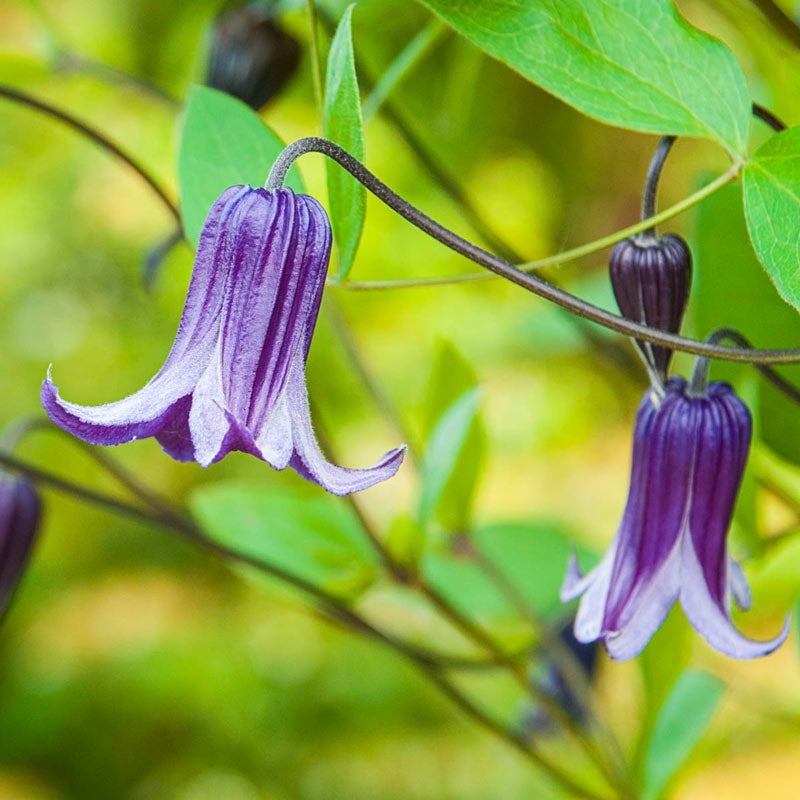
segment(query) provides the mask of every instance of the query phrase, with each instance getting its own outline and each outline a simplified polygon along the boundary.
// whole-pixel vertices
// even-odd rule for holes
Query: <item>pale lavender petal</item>
[[[790,619],[787,615],[782,631],[773,639],[766,641],[753,641],[742,635],[734,626],[728,615],[721,609],[707,587],[704,572],[693,546],[691,536],[683,537],[681,562],[683,573],[680,592],[680,602],[689,621],[696,631],[701,634],[713,648],[733,658],[742,659],[749,659],[766,655],[772,652],[781,645],[788,635],[790,626]]]
[[[580,568],[574,548],[573,547],[570,555],[566,574],[562,583],[560,591],[560,600],[563,602],[568,602],[579,596],[584,592],[591,581],[594,570],[587,575],[584,575]]]
[[[360,469],[351,469],[338,466],[329,462],[320,449],[312,427],[305,385],[304,374],[295,369],[287,379],[286,390],[292,425],[292,436],[294,451],[290,464],[296,471],[308,480],[318,483],[330,493],[341,496],[365,489],[391,477],[396,473],[403,460],[406,449],[405,445],[385,453],[379,461],[371,467]]]
[[[611,577],[617,554],[618,539],[615,539],[608,551],[598,566],[584,578],[586,590],[581,599],[576,616],[574,626],[575,638],[579,641],[585,643],[598,639],[602,634],[606,606],[610,585]]]
[[[91,444],[118,445],[157,434],[172,417],[175,408],[192,390],[194,381],[188,372],[177,369],[164,371],[138,392],[122,400],[98,406],[85,406],[67,402],[61,399],[57,388],[50,379],[50,368],[47,378],[42,384],[41,401],[48,416],[58,425],[73,435]]]
[[[688,536],[682,535],[675,544],[672,551],[661,565],[658,571],[651,579],[637,597],[637,610],[624,627],[617,630],[605,630],[603,641],[609,655],[613,660],[620,661],[631,659],[639,654],[662,623],[679,596],[682,578],[681,559],[681,542]]]

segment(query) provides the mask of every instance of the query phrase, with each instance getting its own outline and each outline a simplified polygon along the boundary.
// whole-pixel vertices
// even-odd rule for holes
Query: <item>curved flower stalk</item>
[[[743,610],[750,606],[749,586],[740,567],[727,553],[726,537],[748,453],[751,436],[751,418],[747,408],[726,383],[711,383],[704,397],[692,396],[682,378],[669,379],[663,400],[650,388],[640,406],[635,425],[630,493],[615,540],[598,567],[583,577],[573,555],[560,595],[565,602],[582,595],[575,623],[576,639],[585,642],[601,639],[613,660],[634,658],[645,646],[678,599],[692,626],[716,649],[729,656],[742,659],[766,655],[778,647],[788,635],[788,618],[779,636],[764,642],[749,640],[736,630],[730,618],[731,597]]]
[[[0,620],[4,616],[26,566],[35,541],[41,512],[41,503],[37,491],[28,480],[0,471]]]
[[[117,445],[153,435],[172,458],[208,466],[235,450],[247,452],[281,470],[288,466],[337,496],[361,490],[394,475],[403,459],[405,446],[387,452],[372,468],[350,470],[330,463],[321,452],[312,428],[306,386],[306,361],[320,305],[331,244],[331,229],[326,213],[315,199],[284,189],[271,191],[236,185],[226,190],[213,204],[202,231],[190,285],[175,341],[163,367],[143,389],[120,401],[92,407],[62,401],[48,374],[40,393],[45,410],[56,424],[90,444]]]

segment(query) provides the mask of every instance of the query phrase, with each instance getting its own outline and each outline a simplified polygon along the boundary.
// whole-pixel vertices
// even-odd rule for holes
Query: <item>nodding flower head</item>
[[[769,641],[751,641],[736,630],[730,618],[731,597],[743,610],[750,606],[749,588],[740,566],[728,555],[726,539],[752,436],[749,410],[726,383],[711,383],[703,397],[692,396],[683,378],[671,378],[662,399],[650,388],[640,406],[635,424],[630,492],[617,535],[600,565],[583,577],[573,556],[561,592],[564,602],[582,595],[575,623],[576,639],[586,642],[601,639],[612,658],[619,660],[631,659],[642,650],[678,599],[691,625],[716,649],[729,656],[742,659],[766,655],[779,646],[788,634],[788,621],[780,635]]]
[[[619,242],[612,251],[609,264],[611,283],[621,313],[628,319],[671,333],[679,333],[689,294],[692,269],[691,253],[685,241],[677,235],[669,234],[659,238],[654,236],[634,237]],[[644,357],[663,381],[665,381],[672,352],[669,348],[638,340],[636,344]]]
[[[0,471],[0,619],[4,616],[28,561],[36,537],[41,511],[41,504],[37,491],[27,479]]]
[[[63,401],[49,375],[42,388],[42,404],[54,423],[91,444],[116,445],[153,436],[176,461],[195,461],[205,467],[235,450],[247,452],[281,470],[288,466],[333,494],[342,495],[367,488],[394,475],[403,459],[405,446],[386,453],[372,468],[350,470],[330,463],[321,452],[312,428],[306,385],[306,361],[320,305],[331,244],[331,229],[326,213],[315,199],[286,189],[272,190],[235,186],[224,191],[211,208],[202,231],[188,293],[175,341],[163,367],[141,390],[122,400],[90,408]]]
[[[296,40],[274,22],[274,7],[267,3],[250,3],[228,9],[216,19],[213,29],[206,84],[240,99],[256,110],[266,105],[287,83],[299,64],[300,49]]]

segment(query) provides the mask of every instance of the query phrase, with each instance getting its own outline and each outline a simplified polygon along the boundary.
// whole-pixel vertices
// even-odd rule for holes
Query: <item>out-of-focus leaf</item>
[[[772,136],[759,148],[746,165],[743,174],[744,203],[749,233],[758,256],[781,296],[795,307],[800,307],[800,254],[798,250],[800,239],[800,127],[794,127]]]
[[[644,789],[643,795],[646,800],[654,800],[662,795],[663,789],[688,758],[709,724],[724,691],[724,684],[710,674],[700,671],[688,671],[681,676],[670,693],[660,711],[649,741],[645,760],[643,781]]]
[[[425,530],[411,515],[403,514],[394,519],[389,527],[386,538],[385,546],[395,562],[405,568],[415,569],[419,562],[423,552],[425,543]]]
[[[740,331],[758,347],[783,347],[800,345],[800,314],[777,296],[769,279],[760,266],[748,238],[740,195],[736,187],[729,186],[711,196],[699,206],[694,242],[695,264],[694,282],[689,307],[696,334],[703,338],[719,327],[733,327]],[[800,463],[800,416],[795,405],[759,376],[756,429],[762,440],[783,457]],[[711,371],[712,378],[730,381],[740,389],[742,376],[752,368],[715,361]],[[777,368],[791,381],[800,385],[800,366]]]
[[[518,616],[512,605],[490,578],[478,567],[473,559],[467,554],[461,555],[437,552],[426,555],[423,562],[423,573],[426,580],[444,595],[465,614],[484,623],[495,623],[499,620],[511,620]]]
[[[518,523],[501,523],[479,527],[475,533],[476,545],[484,556],[488,558],[532,608],[542,617],[557,617],[565,614],[565,608],[559,598],[559,592],[565,573],[570,553],[573,546],[567,533],[559,525],[549,522],[522,522]],[[584,571],[588,571],[596,562],[596,555],[582,547],[577,549],[579,561]]]
[[[429,473],[423,468],[423,485],[419,517],[424,524],[435,517],[448,531],[468,528],[475,490],[485,458],[486,434],[478,408],[478,395],[472,394],[473,399],[456,406],[466,393],[477,387],[477,377],[472,367],[450,342],[442,341],[438,346],[420,417],[421,433],[426,443],[424,464],[429,465]],[[475,411],[470,417],[473,402]]]
[[[485,433],[478,417],[479,411],[480,395],[478,387],[473,387],[456,400],[443,414],[434,428],[427,442],[421,467],[421,491],[418,510],[418,521],[425,526],[435,518],[448,530],[459,530],[465,528],[469,522],[472,500],[485,453]]]
[[[477,46],[589,116],[611,124],[654,133],[704,136],[717,140],[739,154],[744,152],[750,118],[750,102],[742,70],[726,46],[689,25],[679,16],[671,0],[598,0],[588,3],[583,0],[543,0],[524,4],[513,0],[489,0],[478,4],[469,0],[421,0],[426,5]]]
[[[360,161],[364,161],[364,140],[359,91],[353,52],[351,24],[353,4],[346,9],[331,43],[328,59],[324,105],[324,129],[326,137],[340,145]],[[337,276],[339,280],[344,279],[351,269],[363,228],[366,208],[365,188],[336,163],[328,159],[326,164],[329,199],[334,238],[337,248],[339,262]]]
[[[644,707],[635,760],[640,765],[660,711],[679,677],[684,671],[688,663],[691,653],[692,631],[681,608],[676,604],[637,660],[642,674]]]
[[[358,521],[344,501],[327,495],[314,497],[237,483],[200,487],[191,497],[191,509],[207,534],[216,542],[239,553],[275,566],[345,599],[353,599],[366,589],[375,578],[377,569],[369,544],[365,541]]]
[[[473,368],[460,352],[449,341],[440,340],[437,347],[424,401],[421,410],[421,431],[423,439],[427,439],[438,421],[448,408],[469,389],[478,385],[478,378]]]
[[[194,86],[189,94],[180,136],[178,159],[178,173],[182,217],[185,232],[190,242],[196,246],[206,216],[212,204],[225,189],[236,184],[250,184],[257,187],[263,185],[274,162],[285,146],[279,137],[242,101],[208,87]],[[286,185],[299,192],[305,191],[298,169],[293,165],[287,177]]]

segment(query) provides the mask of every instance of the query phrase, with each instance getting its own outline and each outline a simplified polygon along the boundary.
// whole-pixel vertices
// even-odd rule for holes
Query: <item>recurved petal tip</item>
[[[684,574],[680,595],[681,604],[690,623],[706,640],[715,649],[730,657],[738,659],[750,659],[767,655],[775,650],[785,641],[790,629],[790,619],[788,615],[780,633],[772,639],[764,641],[755,641],[746,637],[736,629],[727,613],[713,599],[706,584],[701,565],[688,537],[685,538],[682,562]]]
[[[366,489],[395,475],[403,460],[407,447],[403,445],[384,454],[378,462],[370,467],[359,469],[352,469],[338,466],[328,461],[314,439],[313,443],[308,442],[298,443],[290,464],[298,473],[307,479],[317,483],[327,491],[339,497]]]

